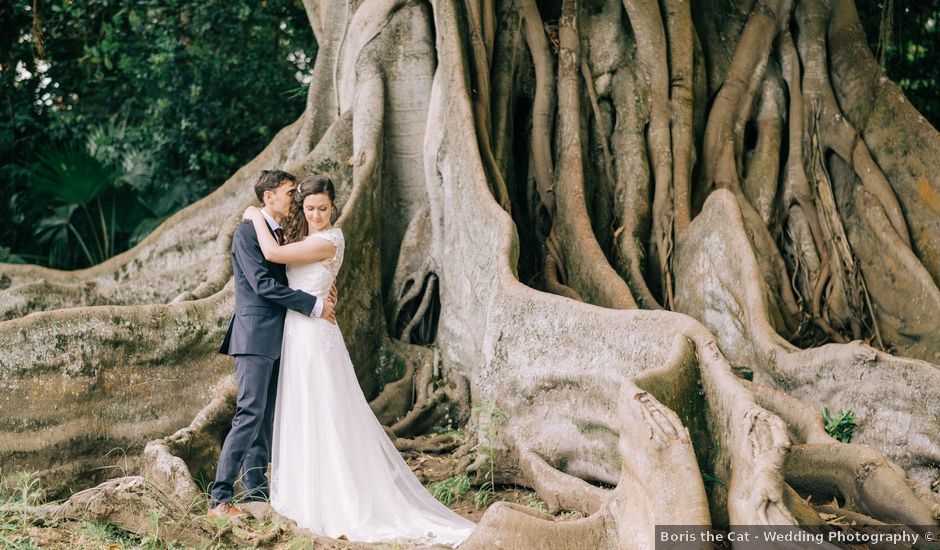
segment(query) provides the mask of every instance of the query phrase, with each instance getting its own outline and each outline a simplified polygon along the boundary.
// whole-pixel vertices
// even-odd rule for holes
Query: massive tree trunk
[[[320,47],[305,113],[214,193],[177,214],[137,247],[94,268],[73,272],[3,264],[0,286],[1,467],[39,470],[55,493],[113,478],[114,448],[125,451],[140,475],[90,489],[99,495],[162,502],[167,514],[182,513],[177,502],[201,500],[193,480],[212,468],[230,407],[230,361],[215,353],[232,308],[230,237],[260,169],[329,173],[338,182],[339,224],[348,238],[337,313],[364,392],[402,449],[452,411],[481,427],[471,470],[535,489],[551,510],[580,510],[586,517],[569,522],[506,503],[490,507],[467,547],[649,548],[654,524],[792,524],[820,521],[793,489],[881,521],[926,525],[940,519],[940,290],[940,137],[880,70],[870,55],[852,0],[680,0],[348,2],[304,1]],[[87,492],[49,512],[64,517],[91,515],[145,531],[121,506],[95,507]],[[850,445],[827,436],[819,410],[853,410],[858,426]],[[173,537],[202,541],[194,527]]]

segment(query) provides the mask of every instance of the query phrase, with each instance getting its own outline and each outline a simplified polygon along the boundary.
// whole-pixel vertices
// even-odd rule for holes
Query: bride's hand
[[[244,211],[242,219],[251,221],[257,217],[262,216],[261,212],[259,208],[255,206],[250,206]]]

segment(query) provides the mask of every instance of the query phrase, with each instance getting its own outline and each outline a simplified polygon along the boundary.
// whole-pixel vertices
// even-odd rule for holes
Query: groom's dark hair
[[[259,178],[254,185],[254,190],[259,201],[264,207],[264,195],[265,191],[273,191],[282,185],[286,180],[296,184],[297,179],[295,176],[287,172],[279,170],[263,170]]]

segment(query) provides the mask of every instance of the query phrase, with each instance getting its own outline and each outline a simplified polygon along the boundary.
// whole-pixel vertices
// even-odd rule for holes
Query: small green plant
[[[164,547],[158,535],[161,529],[161,523],[162,515],[159,510],[152,508],[148,510],[151,530],[151,534],[144,536],[141,540],[141,545],[148,550],[157,550]]]
[[[496,404],[495,400],[490,399],[485,401],[482,407],[475,407],[472,412],[478,415],[479,421],[472,427],[480,442],[475,449],[478,455],[478,462],[482,462],[484,480],[475,496],[475,506],[482,509],[492,503],[495,497],[495,454],[492,444],[498,437],[500,426],[508,420],[508,414]]]
[[[434,434],[439,435],[448,435],[452,436],[456,438],[462,438],[463,432],[455,428],[447,426],[442,426],[438,425],[432,427],[431,430]]]
[[[547,506],[535,493],[531,493],[526,496],[525,500],[525,504],[529,507],[545,512],[548,512]]]
[[[850,442],[857,426],[853,411],[838,411],[835,416],[831,415],[829,410],[826,406],[823,410],[822,414],[826,430],[829,435],[835,439],[844,443]]]
[[[32,537],[23,535],[22,533],[15,533],[9,536],[1,532],[3,531],[5,526],[4,524],[0,524],[0,547],[11,550],[40,550],[41,548]]]
[[[210,524],[215,530],[217,535],[222,533],[229,525],[232,521],[229,516],[224,515],[216,517],[211,520]]]
[[[32,519],[28,511],[30,506],[41,504],[45,497],[45,492],[36,473],[24,472],[11,476],[6,476],[0,469],[0,548],[20,550],[29,550],[41,548],[37,542],[28,532]]]
[[[39,505],[45,498],[45,490],[41,485],[41,481],[35,472],[22,472],[15,477],[15,486],[13,498],[11,500],[27,506]]]
[[[431,431],[439,435],[447,435],[451,437],[461,445],[467,441],[468,434],[458,426],[463,423],[460,420],[461,412],[457,403],[448,403],[445,408],[445,414],[438,425],[432,426]],[[436,381],[434,385],[438,385],[440,381]]]
[[[402,378],[407,370],[404,359],[388,349],[382,348],[379,358],[379,363],[375,372],[378,379],[380,387],[384,387],[385,385],[396,381]]]
[[[487,478],[476,492],[474,501],[475,503],[475,507],[479,509],[484,508],[492,504],[495,499],[495,487],[491,478]]]
[[[430,491],[434,497],[446,505],[449,506],[466,495],[471,486],[471,481],[468,475],[459,475],[443,481],[432,483],[430,486]]]
[[[81,525],[81,540],[93,543],[97,546],[102,547],[108,547],[133,548],[138,546],[140,538],[135,534],[111,523],[102,523],[87,521],[83,521]]]

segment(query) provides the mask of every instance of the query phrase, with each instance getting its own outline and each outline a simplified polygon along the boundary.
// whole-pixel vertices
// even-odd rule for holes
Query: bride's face
[[[319,193],[306,196],[303,202],[303,212],[310,232],[322,230],[329,226],[332,209],[332,204],[329,197],[326,193]]]

